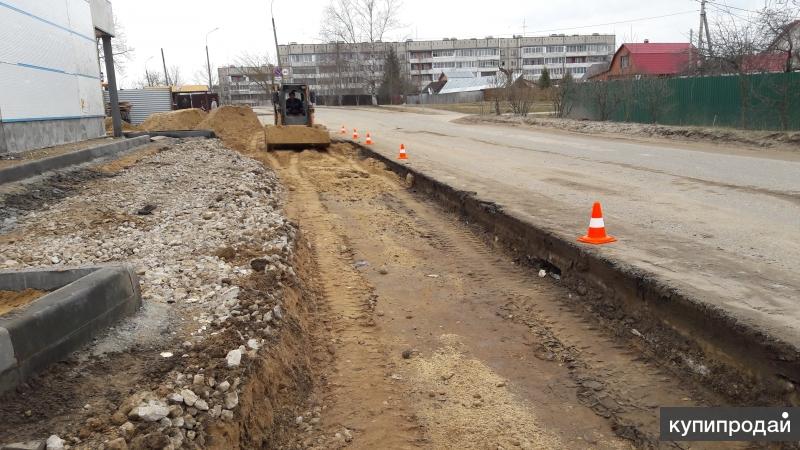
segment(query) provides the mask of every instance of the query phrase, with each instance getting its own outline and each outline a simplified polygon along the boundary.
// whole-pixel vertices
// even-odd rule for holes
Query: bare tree
[[[134,83],[136,87],[140,88],[166,85],[161,73],[157,71],[146,69],[143,78],[142,78]]]
[[[184,84],[184,81],[181,74],[180,68],[177,65],[173,65],[168,68],[168,78],[170,83],[174,86],[180,86]]]
[[[199,67],[194,71],[192,79],[193,82],[199,85],[209,86],[213,89],[218,83],[218,77],[216,67],[212,65],[211,68],[211,80],[209,80],[208,75],[208,67],[204,65]],[[170,73],[172,73],[172,70],[178,68],[174,67],[170,69]]]
[[[124,27],[115,15],[113,20],[115,31],[115,35],[111,40],[115,71],[120,75],[124,75],[126,70],[127,63],[131,61],[134,55],[134,49],[128,45],[127,35]],[[105,57],[102,42],[98,37],[97,43],[100,68],[100,72],[104,74],[105,68]]]
[[[637,81],[637,89],[636,102],[640,104],[650,117],[650,122],[656,124],[672,106],[669,100],[672,98],[673,92],[669,84],[669,80],[665,78],[653,77],[649,77]]]
[[[611,87],[611,83],[606,81],[592,81],[585,84],[588,91],[589,99],[595,108],[600,121],[605,121],[609,119],[616,108],[619,100],[618,97]]]
[[[785,55],[785,62],[784,71],[789,72],[800,69],[800,46],[798,42],[800,38],[800,23],[798,19],[800,15],[800,0],[768,0],[759,12],[758,23],[761,33],[767,37],[768,43],[766,51],[773,52]]]
[[[321,27],[321,35],[327,42],[346,43],[351,57],[348,64],[359,80],[361,85],[372,97],[375,104],[377,91],[382,75],[382,68],[385,58],[382,43],[387,34],[400,27],[399,16],[401,0],[331,0],[330,4],[324,9]]]
[[[568,117],[575,103],[576,85],[571,73],[572,72],[567,71],[558,85],[553,90],[551,98],[555,115],[560,118]]]
[[[275,65],[267,54],[253,54],[245,52],[237,58],[236,64],[240,67],[242,74],[247,76],[252,83],[257,85],[260,91],[269,96],[275,84],[275,75],[274,73]]]

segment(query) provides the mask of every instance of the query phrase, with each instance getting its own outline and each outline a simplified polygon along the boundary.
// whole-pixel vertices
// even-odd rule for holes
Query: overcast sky
[[[617,44],[648,39],[652,42],[688,42],[689,29],[699,26],[699,3],[694,0],[485,0],[403,0],[400,20],[404,26],[392,33],[392,40],[484,37],[490,35],[497,37],[523,33],[523,26],[526,35],[546,35],[552,33],[616,33]],[[237,57],[244,52],[275,55],[268,0],[112,0],[115,13],[127,36],[128,43],[135,51],[121,78],[121,86],[129,87],[142,78],[146,67],[152,70],[162,68],[160,48],[164,48],[168,66],[178,65],[185,82],[206,83],[205,39],[207,31],[220,28],[208,37],[212,67],[236,63]],[[277,25],[279,42],[320,43],[319,26],[323,10],[330,0],[274,0],[274,12]],[[716,4],[752,10],[763,6],[764,0],[715,0]],[[709,23],[720,13],[720,6],[709,7]],[[741,9],[732,9],[735,14],[746,15]]]

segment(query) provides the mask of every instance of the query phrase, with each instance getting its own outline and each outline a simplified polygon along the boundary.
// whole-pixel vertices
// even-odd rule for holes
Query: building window
[[[522,53],[525,54],[538,54],[545,53],[545,47],[541,46],[537,46],[535,47],[523,47],[522,49]]]
[[[546,51],[547,49],[547,53],[561,53],[565,51],[565,46],[547,46]]]
[[[629,56],[625,55],[627,56],[622,56],[620,60],[621,66],[621,68],[625,69],[629,68],[630,63],[629,60]]]
[[[566,51],[569,52],[586,52],[587,50],[587,46],[585,45],[568,45]]]
[[[523,61],[523,65],[543,65],[544,63],[544,58],[524,58]]]
[[[436,51],[432,51],[432,55],[434,58],[441,57],[450,57],[454,56],[454,50],[440,50]]]

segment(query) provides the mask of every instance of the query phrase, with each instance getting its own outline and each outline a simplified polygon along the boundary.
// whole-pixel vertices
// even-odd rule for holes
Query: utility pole
[[[163,68],[165,77],[165,81],[167,85],[168,86],[172,86],[171,85],[167,68],[165,60],[164,52],[163,48],[161,48],[161,52]]]
[[[698,34],[698,52],[703,55],[703,42],[704,34],[707,41],[707,54],[710,55],[712,54],[712,46],[708,24],[706,10],[706,0],[701,0],[700,18],[700,22]]]
[[[273,8],[274,0],[271,3],[270,8],[271,18],[273,30],[274,39],[276,52],[276,62],[275,67],[279,69],[281,64],[280,61],[279,46],[278,41],[275,21],[274,17]]]
[[[205,47],[207,59],[208,82],[209,93],[211,92],[213,87],[212,85],[213,83],[211,73],[210,60],[209,55],[208,42],[208,38],[210,34],[220,29],[218,27],[206,33],[205,40]]]

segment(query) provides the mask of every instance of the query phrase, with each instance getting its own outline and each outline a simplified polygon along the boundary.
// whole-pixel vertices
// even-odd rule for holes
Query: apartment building
[[[499,67],[510,69],[530,80],[537,80],[545,66],[553,79],[559,79],[568,71],[579,79],[592,64],[610,61],[616,49],[615,35],[595,34],[589,35],[557,35],[530,37],[467,39],[446,38],[442,40],[366,43],[352,45],[341,43],[315,44],[292,44],[279,46],[281,67],[288,68],[288,80],[309,84],[321,95],[356,95],[369,93],[369,86],[381,80],[383,60],[389,48],[393,47],[409,79],[420,89],[437,78],[443,71],[456,69],[469,71],[477,77],[497,75]]]
[[[220,100],[223,104],[232,105],[265,106],[271,103],[271,95],[268,88],[272,85],[274,67],[270,66],[254,67],[229,66],[218,68],[219,92]]]

